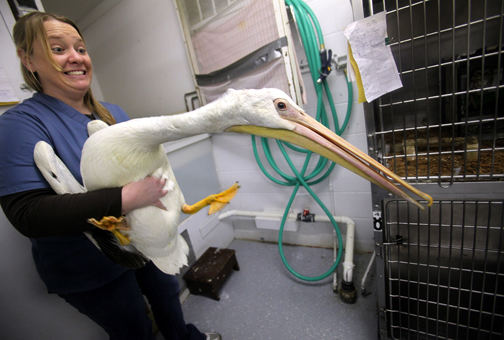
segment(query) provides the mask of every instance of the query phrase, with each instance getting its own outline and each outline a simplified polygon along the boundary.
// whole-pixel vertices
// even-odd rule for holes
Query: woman
[[[32,252],[37,269],[49,292],[55,293],[103,327],[112,339],[153,339],[152,324],[146,313],[144,294],[148,300],[158,326],[165,339],[221,339],[217,333],[203,334],[192,325],[185,323],[178,297],[179,288],[177,278],[161,272],[150,262],[138,269],[133,270],[113,262],[92,244],[82,232],[99,230],[85,222],[91,217],[99,219],[104,216],[120,216],[134,209],[149,205],[162,206],[159,199],[166,194],[163,180],[151,177],[127,185],[121,188],[111,188],[77,194],[56,195],[37,169],[33,160],[33,149],[36,142],[43,140],[50,144],[75,177],[82,182],[79,168],[81,149],[87,137],[87,123],[92,119],[100,119],[109,124],[128,120],[126,113],[119,106],[95,101],[91,92],[92,64],[83,39],[76,25],[67,18],[34,11],[19,19],[14,28],[14,38],[25,82],[37,92],[32,97],[0,116],[0,204],[11,223],[32,242]]]

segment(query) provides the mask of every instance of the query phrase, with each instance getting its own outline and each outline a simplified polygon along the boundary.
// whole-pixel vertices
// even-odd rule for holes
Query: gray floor
[[[281,261],[276,244],[238,240],[234,240],[228,248],[235,249],[240,271],[234,271],[221,290],[220,301],[197,295],[189,295],[183,305],[186,321],[194,324],[201,330],[215,330],[221,333],[224,340],[272,339],[276,340],[291,339],[339,339],[366,340],[377,339],[376,296],[374,289],[374,275],[369,276],[368,285],[371,295],[364,297],[360,294],[360,280],[372,254],[355,254],[354,282],[359,293],[356,304],[345,304],[332,290],[332,276],[319,283],[305,283],[293,278],[287,271]],[[314,276],[324,273],[332,265],[332,250],[306,247],[286,247],[283,248],[290,265],[303,275]],[[337,272],[341,273],[341,265]]]

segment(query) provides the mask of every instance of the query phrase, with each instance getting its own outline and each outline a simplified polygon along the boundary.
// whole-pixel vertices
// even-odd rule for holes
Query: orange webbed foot
[[[113,216],[105,216],[99,221],[93,218],[88,219],[88,222],[98,228],[112,232],[116,238],[117,238],[121,245],[127,245],[131,242],[130,238],[126,235],[120,232],[120,230],[125,231],[130,229],[124,217],[122,216],[118,218]]]

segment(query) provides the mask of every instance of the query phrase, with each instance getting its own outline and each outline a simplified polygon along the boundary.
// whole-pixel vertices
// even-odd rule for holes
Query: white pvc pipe
[[[332,216],[336,222],[347,224],[347,229],[344,260],[343,265],[343,280],[346,282],[352,282],[353,276],[353,269],[355,266],[353,261],[355,230],[355,224],[353,220],[346,216]],[[230,210],[221,213],[218,218],[222,220],[226,218],[234,216],[251,217],[259,217],[282,218],[283,214],[274,212],[253,211],[237,210]],[[330,222],[330,218],[325,215],[317,215],[315,222]],[[293,213],[289,213],[287,219],[293,220],[297,220],[297,214]],[[334,244],[334,249],[336,249],[336,240]],[[336,259],[336,253],[335,251],[334,259]],[[334,236],[335,240],[336,236]]]
[[[338,242],[336,230],[333,227],[333,261],[335,261],[337,257],[337,250]],[[333,280],[332,287],[333,292],[337,293],[338,291],[338,287],[337,270],[334,270],[333,276]]]
[[[367,277],[373,264],[375,260],[376,255],[376,251],[373,251],[371,258],[367,266],[364,274],[361,281],[361,290],[363,294],[366,293],[366,287],[365,289]]]

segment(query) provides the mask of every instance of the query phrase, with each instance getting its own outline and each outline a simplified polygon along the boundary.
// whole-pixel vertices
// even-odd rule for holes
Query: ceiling
[[[104,1],[100,0],[42,0],[42,3],[46,12],[54,13],[68,17],[74,21],[78,24],[94,9]]]

